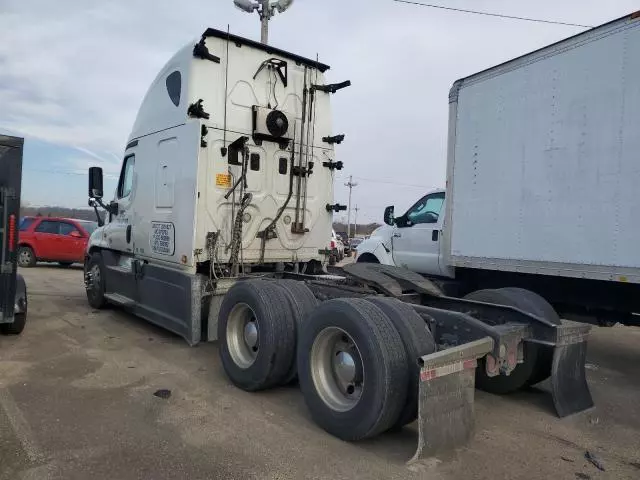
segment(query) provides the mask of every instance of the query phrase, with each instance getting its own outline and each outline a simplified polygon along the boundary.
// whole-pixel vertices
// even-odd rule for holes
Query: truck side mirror
[[[103,172],[101,167],[89,167],[89,185],[88,192],[90,198],[101,199],[103,196]]]
[[[394,224],[394,206],[389,206],[385,208],[384,215],[384,223],[391,226]]]

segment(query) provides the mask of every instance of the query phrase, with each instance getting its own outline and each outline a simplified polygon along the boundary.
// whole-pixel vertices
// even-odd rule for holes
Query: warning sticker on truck
[[[231,186],[231,175],[229,174],[217,174],[216,177],[216,186],[226,188],[230,188]]]
[[[151,226],[150,245],[152,252],[157,254],[170,256],[174,254],[175,250],[175,232],[174,225],[169,222],[152,222]]]

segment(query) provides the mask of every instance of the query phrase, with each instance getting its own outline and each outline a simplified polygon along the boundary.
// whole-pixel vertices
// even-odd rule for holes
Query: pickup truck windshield
[[[439,215],[443,205],[445,197],[445,193],[434,193],[436,194],[431,194],[424,197],[412,207],[409,210],[406,215],[409,220],[414,224],[435,223],[438,221]]]

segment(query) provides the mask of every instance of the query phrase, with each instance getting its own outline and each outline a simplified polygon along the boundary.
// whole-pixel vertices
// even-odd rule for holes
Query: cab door
[[[132,229],[132,223],[133,212],[132,205],[134,196],[135,160],[135,154],[128,154],[124,159],[116,193],[117,214],[112,215],[107,232],[107,241],[110,248],[119,252],[128,253],[133,254]]]
[[[394,264],[422,274],[440,276],[440,242],[443,218],[442,212],[445,198],[444,192],[437,192],[425,196],[407,211],[405,215],[396,219],[396,224],[392,237],[392,248]]]
[[[124,159],[114,202],[117,206],[117,212],[110,214],[110,222],[105,230],[105,234],[109,249],[102,252],[102,256],[105,266],[106,284],[106,293],[114,302],[126,305],[131,305],[138,300],[136,273],[135,269],[136,264],[133,258],[133,204],[135,196],[136,173],[135,168],[135,157],[134,153],[128,153]]]
[[[62,248],[62,244],[59,232],[60,223],[56,220],[41,220],[34,229],[33,236],[36,256],[40,259],[45,260],[59,260],[61,255]]]
[[[62,221],[60,224],[60,232],[62,247],[63,259],[72,262],[82,262],[84,257],[84,252],[87,240],[82,230],[75,223]]]

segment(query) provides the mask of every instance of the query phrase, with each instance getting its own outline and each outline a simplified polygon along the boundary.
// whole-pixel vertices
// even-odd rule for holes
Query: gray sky
[[[432,187],[445,185],[448,90],[455,80],[581,31],[577,28],[516,21],[442,11],[383,0],[297,0],[291,9],[271,22],[271,44],[330,64],[329,81],[351,80],[354,86],[333,96],[335,133],[345,133],[348,139],[338,148],[338,156],[346,165],[336,184],[337,200],[345,204],[348,191],[343,184],[351,173],[359,185],[354,191],[354,200],[361,208],[359,220],[381,221],[383,206],[394,203],[401,211]],[[206,27],[230,28],[233,33],[258,39],[259,31],[258,17],[237,11],[230,0],[128,0],[96,2],[73,0],[0,0],[0,130],[21,133],[33,142],[25,160],[25,200],[35,204],[58,203],[77,207],[86,204],[86,167],[101,164],[109,174],[118,174],[120,155],[141,100],[152,79],[174,51],[200,35]],[[513,1],[503,0],[433,0],[441,5],[597,25],[640,9],[640,1],[564,0]]]

